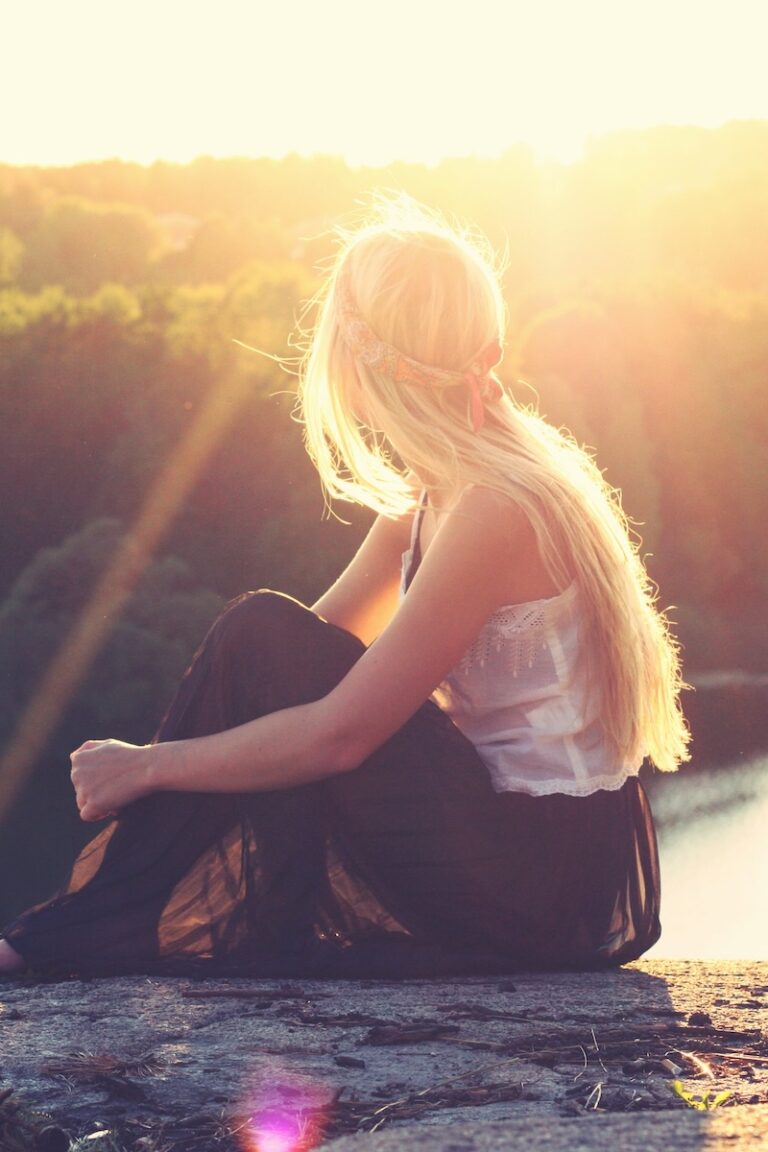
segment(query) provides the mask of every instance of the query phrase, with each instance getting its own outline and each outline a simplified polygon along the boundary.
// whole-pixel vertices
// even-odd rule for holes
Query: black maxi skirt
[[[81,852],[62,891],[7,925],[4,935],[34,971],[91,974],[147,973],[343,977],[420,976],[617,965],[641,956],[658,938],[659,872],[653,821],[642,785],[632,777],[620,789],[579,797],[496,793],[473,747],[434,702],[428,702],[372,756],[353,772],[281,791],[239,794],[155,793],[130,805]],[[188,671],[157,735],[157,740],[191,738],[235,726],[269,712],[321,698],[343,677],[363,650],[361,642],[284,595],[260,591],[239,597],[216,621]]]

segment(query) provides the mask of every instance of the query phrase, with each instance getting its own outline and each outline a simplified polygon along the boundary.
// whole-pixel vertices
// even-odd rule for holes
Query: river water
[[[674,777],[655,779],[651,790],[653,807],[658,821],[662,876],[662,938],[648,955],[657,958],[768,959],[768,758],[760,758],[742,766],[702,771],[689,768]]]

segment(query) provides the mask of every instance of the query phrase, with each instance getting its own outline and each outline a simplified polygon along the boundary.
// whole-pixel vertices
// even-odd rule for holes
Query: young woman
[[[200,649],[153,744],[140,748],[113,741],[87,741],[72,757],[72,777],[83,820],[114,819],[81,854],[63,891],[10,924],[0,945],[0,966],[97,972],[214,970],[260,974],[368,975],[614,965],[639,957],[658,937],[659,874],[652,818],[637,773],[645,756],[666,772],[685,757],[687,735],[678,704],[678,657],[614,493],[579,446],[504,393],[493,371],[501,357],[505,313],[491,255],[483,245],[400,200],[344,241],[326,285],[300,377],[307,446],[329,497],[361,502],[379,515],[353,562],[311,610],[271,591],[245,595],[226,609]]]

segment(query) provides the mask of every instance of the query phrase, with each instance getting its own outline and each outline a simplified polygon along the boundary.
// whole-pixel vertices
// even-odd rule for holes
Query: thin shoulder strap
[[[411,548],[420,547],[420,534],[421,526],[425,512],[428,506],[428,492],[426,488],[421,491],[419,502],[419,507],[413,521],[411,533]]]
[[[411,530],[410,543],[410,560],[405,581],[405,589],[409,586],[422,560],[420,537],[421,524],[428,505],[428,492],[426,488],[421,492],[418,510],[414,516]]]

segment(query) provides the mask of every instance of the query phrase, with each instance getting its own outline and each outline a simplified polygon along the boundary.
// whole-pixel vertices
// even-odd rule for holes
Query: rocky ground
[[[317,1146],[332,1152],[377,1152],[410,1148],[433,1152],[492,1152],[497,1149],[667,1149],[768,1148],[768,964],[654,962],[602,974],[521,974],[508,978],[389,982],[194,981],[146,978],[40,983],[10,982],[0,986],[0,1150],[10,1152],[303,1152]]]

